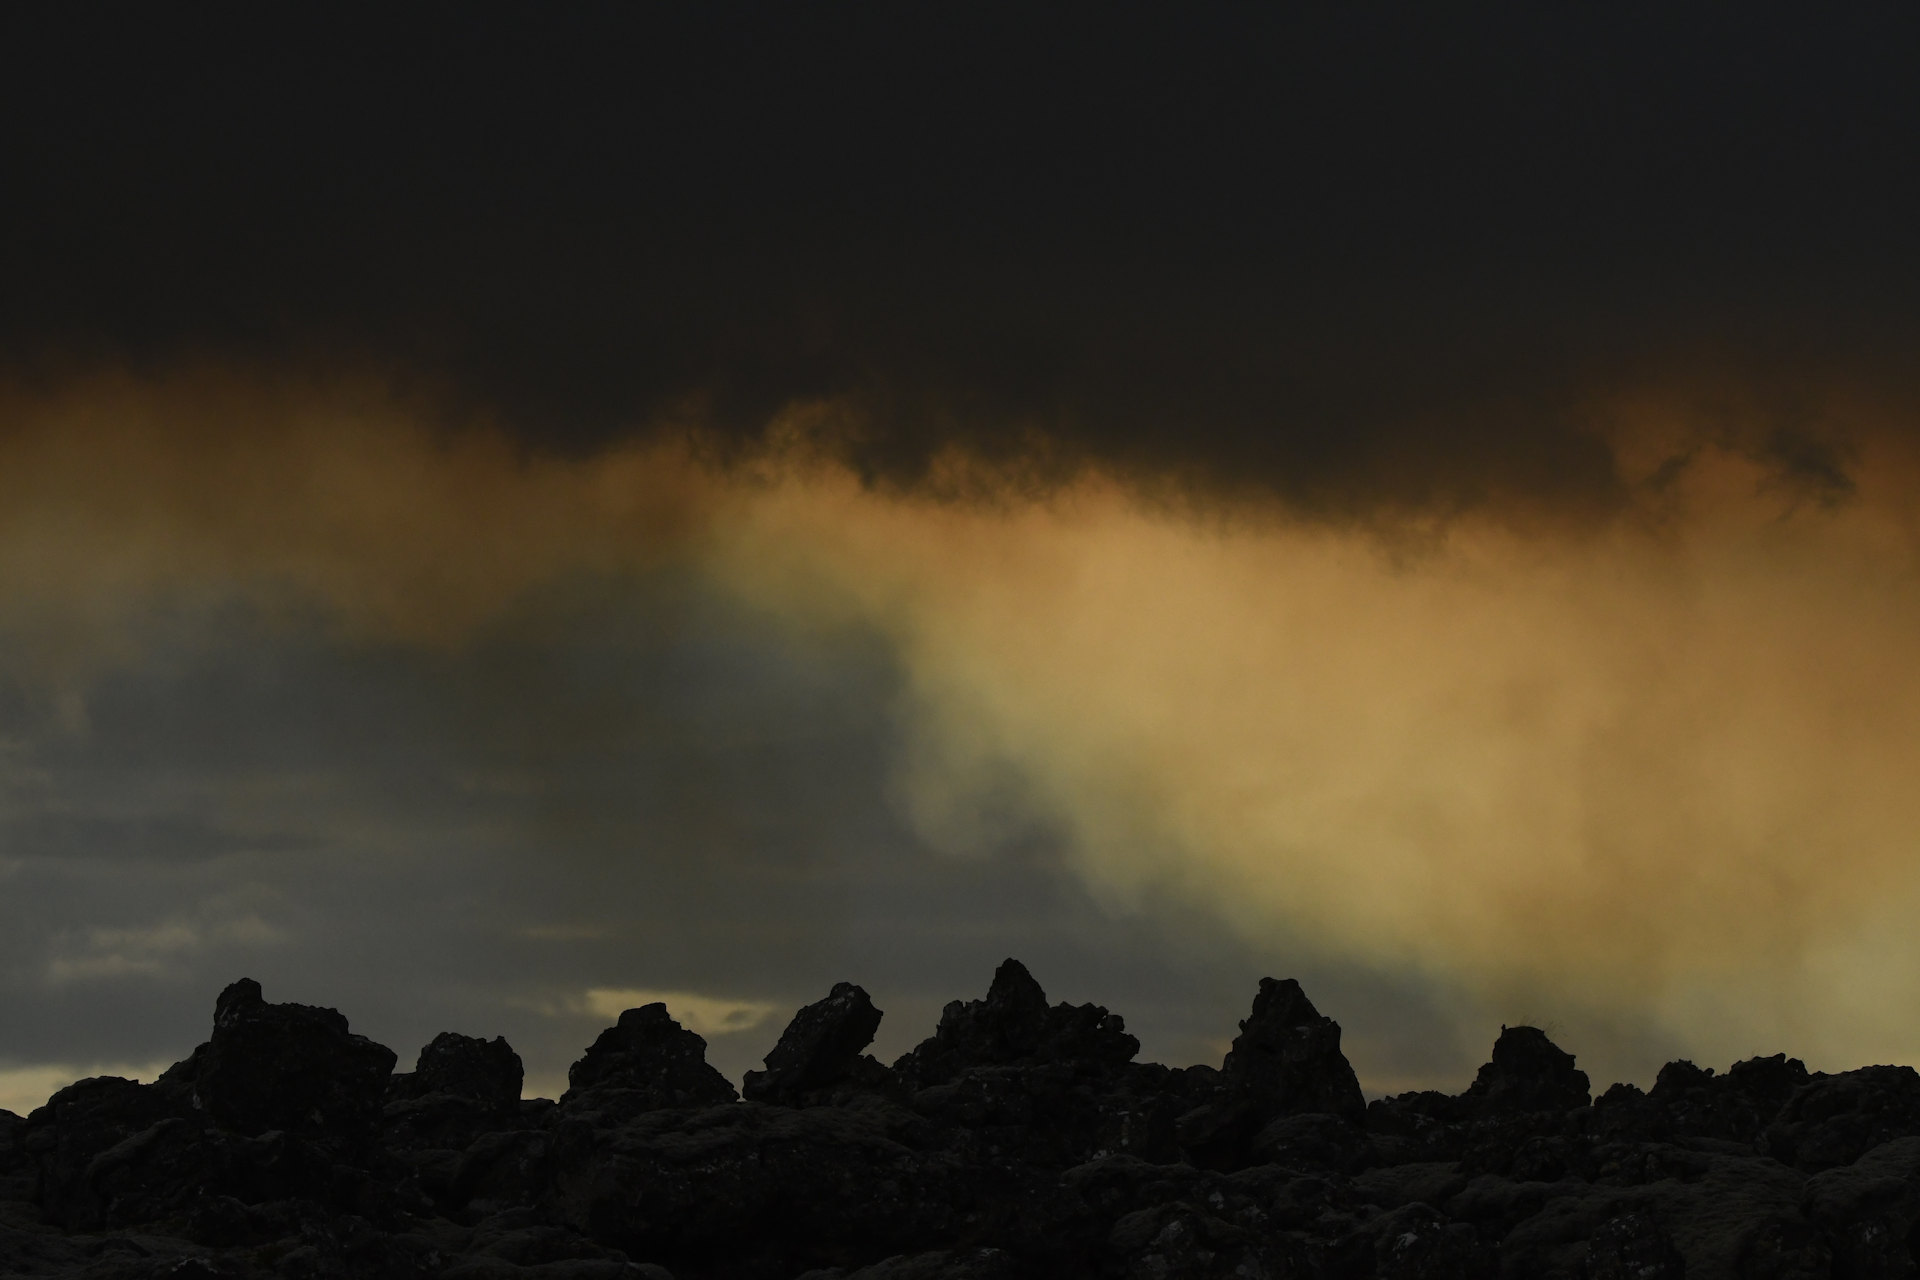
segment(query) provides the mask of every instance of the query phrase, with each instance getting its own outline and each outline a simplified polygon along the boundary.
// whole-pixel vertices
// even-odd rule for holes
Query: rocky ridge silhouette
[[[1649,1092],[1620,1083],[1595,1100],[1575,1060],[1535,1027],[1505,1027],[1472,1086],[1458,1096],[1419,1091],[1367,1103],[1340,1048],[1340,1030],[1293,981],[1264,980],[1220,1069],[1135,1063],[1138,1043],[1106,1008],[1051,1003],[1025,966],[1006,960],[984,999],[949,1003],[934,1034],[889,1067],[865,1053],[883,1016],[863,989],[846,982],[798,1012],[741,1097],[705,1060],[705,1042],[656,1004],[624,1012],[573,1067],[560,1101],[521,1099],[522,1064],[507,1042],[443,1033],[422,1049],[411,1073],[333,1010],[270,1002],[250,979],[220,993],[209,1040],[150,1085],[105,1076],[73,1083],[25,1118],[0,1111],[0,1275],[121,1278],[307,1277],[594,1280],[1024,1280],[1029,1277],[1244,1280],[1535,1277],[1571,1280],[1920,1277],[1920,1074],[1888,1065],[1825,1076],[1779,1054],[1720,1072],[1671,1062]]]

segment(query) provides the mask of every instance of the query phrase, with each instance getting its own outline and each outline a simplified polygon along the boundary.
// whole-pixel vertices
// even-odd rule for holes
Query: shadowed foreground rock
[[[74,1083],[24,1119],[0,1111],[0,1276],[543,1278],[550,1280],[1025,1280],[1049,1277],[1257,1280],[1852,1278],[1920,1277],[1920,1075],[1903,1066],[1821,1075],[1780,1054],[1717,1072],[1685,1061],[1668,1064],[1650,1092],[1616,1084],[1595,1101],[1573,1058],[1535,1027],[1506,1027],[1464,1094],[1412,1093],[1365,1103],[1332,1022],[1293,981],[1264,980],[1221,1068],[1142,1065],[1121,1018],[1095,1005],[1051,1004],[1029,971],[1009,959],[983,999],[950,1003],[933,1035],[889,1068],[864,1054],[882,1017],[864,990],[846,982],[799,1011],[747,1084],[745,1103],[705,1060],[705,1043],[658,1004],[626,1011],[575,1064],[561,1101],[521,1100],[522,1064],[506,1041],[443,1033],[422,1049],[410,1074],[333,1010],[272,1003],[247,979],[219,994],[210,1039],[151,1085],[107,1077]]]

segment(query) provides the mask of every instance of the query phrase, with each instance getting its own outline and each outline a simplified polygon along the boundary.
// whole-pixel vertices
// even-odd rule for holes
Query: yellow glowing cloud
[[[54,1063],[0,1068],[0,1109],[24,1115],[45,1104],[52,1094],[78,1080],[101,1076],[115,1076],[147,1082],[153,1081],[172,1064],[163,1061],[143,1063],[114,1063],[79,1065]]]
[[[1276,932],[1363,960],[1419,967],[1501,1003],[1648,1013],[1709,1058],[1785,1043],[1852,1060],[1920,1057],[1920,1035],[1901,1014],[1920,991],[1920,951],[1896,924],[1920,899],[1920,744],[1920,614],[1911,465],[1888,450],[1865,459],[1859,499],[1833,508],[1797,500],[1738,451],[1705,447],[1642,506],[1599,529],[1532,537],[1490,520],[1462,519],[1412,557],[1365,532],[1243,516],[1210,524],[1154,512],[1097,479],[1012,511],[881,499],[842,479],[813,475],[755,503],[724,564],[737,583],[795,613],[840,608],[890,627],[911,672],[924,747],[906,787],[927,832],[962,844],[980,837],[968,818],[1009,761],[1039,804],[1070,826],[1083,872],[1121,904],[1146,909],[1165,890],[1202,896],[1255,938]]]
[[[207,375],[155,387],[113,382],[13,405],[0,448],[0,599],[18,632],[88,640],[48,647],[83,652],[131,600],[179,590],[283,590],[330,603],[344,627],[444,644],[548,576],[679,558],[801,628],[857,623],[889,633],[910,676],[918,743],[901,794],[930,838],[960,848],[992,843],[973,815],[1010,766],[1030,803],[1070,832],[1078,868],[1120,910],[1146,910],[1167,891],[1202,899],[1250,937],[1284,935],[1336,955],[1424,970],[1492,1001],[1648,1015],[1709,1059],[1783,1045],[1834,1061],[1920,1057],[1920,1032],[1899,1015],[1920,995],[1920,950],[1903,924],[1920,901],[1920,587],[1916,587],[1916,468],[1891,433],[1863,432],[1850,502],[1799,496],[1731,441],[1655,404],[1622,403],[1607,429],[1635,501],[1610,519],[1528,531],[1490,514],[1460,517],[1413,541],[1253,508],[1168,510],[1095,473],[1038,497],[961,502],[867,488],[806,443],[806,413],[754,464],[716,472],[674,444],[624,445],[575,462],[522,456],[488,432],[434,433],[373,391],[324,393]]]
[[[679,447],[632,448],[580,462],[522,456],[497,431],[432,429],[372,384],[297,385],[203,368],[154,384],[123,378],[98,378],[55,395],[0,395],[0,621],[12,623],[56,656],[76,644],[91,651],[123,616],[166,594],[246,587],[258,595],[331,603],[341,624],[369,632],[434,643],[454,642],[508,599],[560,569],[624,568],[680,543],[721,503],[718,489]]]
[[[611,1021],[617,1020],[622,1012],[654,1003],[664,1003],[673,1017],[688,1029],[708,1037],[749,1031],[758,1027],[776,1012],[774,1005],[765,1002],[731,999],[688,992],[614,988],[595,988],[587,991],[579,1004],[580,1009]]]

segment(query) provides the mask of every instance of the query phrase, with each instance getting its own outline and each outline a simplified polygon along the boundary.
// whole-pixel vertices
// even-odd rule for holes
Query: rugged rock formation
[[[632,1111],[733,1102],[738,1098],[731,1084],[705,1061],[705,1040],[673,1020],[663,1002],[624,1011],[614,1026],[606,1029],[569,1072],[569,1089],[560,1102],[577,1104],[591,1096]]]
[[[242,978],[217,997],[212,1037],[156,1081],[155,1090],[177,1105],[204,1113],[223,1128],[251,1136],[273,1131],[347,1139],[363,1138],[377,1122],[397,1056],[390,1050],[349,1032],[346,1018],[334,1010],[300,1005],[266,1003],[258,982]]]
[[[1588,1075],[1575,1067],[1575,1057],[1558,1048],[1537,1027],[1503,1027],[1488,1062],[1479,1071],[1475,1080],[1460,1100],[1462,1114],[1486,1116],[1558,1111],[1587,1107],[1591,1101]]]
[[[823,1000],[802,1008],[795,1016],[772,1051],[765,1057],[765,1070],[745,1073],[742,1093],[748,1101],[802,1106],[843,1085],[883,1087],[891,1077],[875,1060],[861,1053],[871,1043],[883,1016],[862,988],[842,981]]]
[[[1120,1019],[1097,1006],[1052,1005],[1026,968],[1008,960],[983,999],[949,1004],[934,1035],[889,1068],[864,1055],[882,1016],[862,989],[845,983],[798,1013],[747,1084],[744,1104],[704,1059],[705,1043],[656,1004],[624,1013],[575,1064],[563,1099],[521,1101],[521,1063],[506,1042],[444,1033],[422,1049],[411,1074],[330,1010],[269,1003],[249,980],[220,994],[211,1038],[151,1086],[110,1077],[76,1082],[24,1119],[0,1111],[0,1276],[544,1278],[548,1280],[1027,1280],[1042,1277],[1382,1280],[1414,1277],[1660,1280],[1763,1277],[1920,1278],[1920,1075],[1903,1066],[1821,1075],[1782,1055],[1739,1062],[1723,1074],[1682,1061],[1667,1065],[1650,1091],[1617,1084],[1594,1102],[1573,1058],[1536,1028],[1505,1027],[1474,1083],[1462,1094],[1412,1093],[1364,1104],[1333,1024],[1294,983],[1265,980],[1221,1068],[1142,1065]]]
[[[464,1099],[484,1107],[512,1107],[520,1101],[524,1077],[523,1063],[503,1036],[490,1041],[448,1032],[442,1033],[420,1051],[414,1072],[393,1077],[389,1093],[404,1097],[440,1095]]]
[[[1250,1016],[1239,1023],[1240,1030],[1218,1075],[1210,1077],[1198,1068],[1188,1073],[1205,1101],[1179,1118],[1175,1130],[1182,1153],[1201,1167],[1229,1170],[1255,1159],[1277,1158],[1297,1147],[1315,1149],[1323,1161],[1340,1166],[1365,1158],[1355,1145],[1352,1124],[1363,1116],[1366,1103],[1356,1077],[1340,1049],[1340,1026],[1319,1014],[1296,981],[1262,979]]]
[[[1061,1064],[1100,1067],[1127,1064],[1138,1051],[1138,1040],[1125,1032],[1123,1019],[1097,1006],[1048,1005],[1043,989],[1019,961],[1009,958],[998,968],[985,1000],[948,1003],[935,1033],[894,1065],[895,1071],[915,1088],[952,1082],[974,1068],[1020,1065]]]

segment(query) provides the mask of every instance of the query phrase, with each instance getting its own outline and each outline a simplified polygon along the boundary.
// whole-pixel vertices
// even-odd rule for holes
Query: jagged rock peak
[[[214,1024],[216,1028],[230,1027],[242,1019],[254,1014],[266,1005],[262,987],[257,981],[250,978],[241,978],[223,989],[216,999],[215,1005]]]
[[[1221,1068],[1228,1085],[1247,1094],[1261,1114],[1274,1115],[1320,1112],[1357,1120],[1365,1111],[1365,1100],[1356,1076],[1340,1048],[1341,1030],[1337,1022],[1320,1014],[1295,979],[1278,980],[1262,978],[1249,1017],[1239,1023],[1240,1030]]]
[[[1269,977],[1261,980],[1249,1018],[1238,1021],[1239,1032],[1228,1056],[1230,1062],[1235,1054],[1254,1053],[1280,1054],[1292,1029],[1325,1021],[1296,979],[1277,980]]]
[[[1048,1008],[1045,992],[1022,963],[1010,957],[999,965],[985,998],[979,1001],[953,1001],[946,1005],[934,1038],[942,1048],[984,1062],[1014,1060],[1031,1054],[1038,1043]]]
[[[657,1002],[622,1012],[614,1026],[607,1028],[569,1070],[569,1089],[560,1101],[565,1105],[589,1090],[618,1089],[641,1094],[640,1105],[647,1108],[692,1106],[735,1101],[738,1097],[729,1081],[705,1061],[706,1040],[674,1021],[664,1003]]]
[[[1045,992],[1024,965],[1010,957],[999,966],[984,1000],[949,1002],[934,1035],[895,1063],[894,1068],[910,1085],[923,1086],[944,1082],[969,1068],[1041,1061],[1067,1063],[1098,1069],[1125,1063],[1138,1051],[1138,1040],[1124,1031],[1124,1019],[1097,1005],[1048,1005]]]
[[[1008,957],[997,968],[985,1001],[986,1005],[1013,1015],[1043,1016],[1048,1007],[1044,990],[1026,967],[1017,959]]]
[[[745,1073],[742,1093],[748,1100],[791,1105],[801,1103],[809,1093],[833,1087],[857,1072],[870,1077],[885,1071],[870,1059],[863,1059],[862,1051],[870,1044],[883,1016],[864,989],[850,982],[837,983],[826,998],[798,1010],[777,1043],[764,1059],[765,1070]]]
[[[1591,1105],[1590,1080],[1585,1072],[1577,1069],[1575,1057],[1556,1046],[1541,1029],[1529,1026],[1502,1027],[1488,1063],[1483,1066],[1461,1100],[1472,1110],[1483,1112],[1532,1112],[1576,1109]]]

